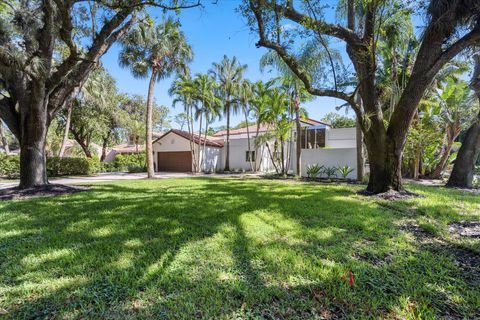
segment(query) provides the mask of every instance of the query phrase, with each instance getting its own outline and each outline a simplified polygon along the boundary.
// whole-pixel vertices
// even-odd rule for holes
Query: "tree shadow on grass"
[[[430,260],[420,263],[421,253],[410,252],[418,261],[409,260],[402,248],[395,247],[394,242],[401,236],[392,223],[396,215],[379,210],[377,204],[357,198],[350,186],[313,187],[297,184],[229,179],[194,178],[194,179],[97,185],[95,190],[66,197],[12,202],[1,205],[0,224],[0,262],[1,304],[12,318],[160,318],[203,318],[236,317],[293,318],[331,315],[345,316],[349,313],[359,316],[382,315],[402,305],[402,296],[413,292],[423,305],[441,296],[442,285],[430,293],[412,290],[417,285],[427,287],[443,277],[424,276],[436,268]],[[393,254],[392,261],[379,266],[359,258],[358,252],[376,255]],[[357,292],[349,288],[342,276],[350,268],[359,276]],[[420,273],[417,278],[407,271],[399,276],[394,275],[405,269]],[[410,282],[408,286],[401,288],[404,281]]]

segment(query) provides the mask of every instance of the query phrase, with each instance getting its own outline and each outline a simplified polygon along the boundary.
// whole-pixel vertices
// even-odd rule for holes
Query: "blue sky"
[[[244,17],[234,11],[241,1],[238,0],[221,0],[216,4],[208,4],[202,9],[197,8],[185,10],[180,14],[181,27],[194,50],[194,60],[190,66],[193,73],[205,73],[210,69],[212,62],[219,62],[225,53],[228,57],[236,56],[241,63],[249,65],[245,76],[246,78],[252,81],[271,79],[276,74],[268,73],[262,74],[259,69],[259,59],[267,51],[263,48],[256,48],[255,43],[257,39],[256,35],[251,33],[246,24]],[[102,59],[104,65],[114,77],[121,92],[133,94],[147,95],[148,80],[134,79],[129,70],[119,67],[118,62],[119,45],[115,45]],[[343,104],[343,101],[330,98],[318,98],[304,105],[312,119],[320,119],[327,113],[335,110],[335,106]],[[172,108],[172,98],[167,94],[173,79],[167,79],[157,83],[155,91],[156,102],[170,107],[172,116],[182,111],[181,105]],[[162,19],[162,11],[153,9],[150,14],[159,21]],[[237,114],[231,123],[235,124],[241,121],[243,117]],[[213,124],[218,126],[224,124],[225,120]]]

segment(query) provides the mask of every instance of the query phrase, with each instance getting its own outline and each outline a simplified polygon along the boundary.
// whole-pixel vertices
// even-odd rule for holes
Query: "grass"
[[[126,181],[94,185],[94,190],[67,196],[0,203],[0,311],[7,313],[5,318],[187,319],[196,318],[237,319],[303,319],[336,317],[361,318],[431,318],[444,317],[479,318],[480,290],[478,279],[466,273],[457,260],[456,251],[479,254],[479,241],[453,238],[446,230],[449,222],[463,220],[480,220],[480,197],[464,192],[431,187],[409,186],[427,197],[391,203],[355,195],[360,186],[322,184],[230,178],[189,178],[182,179]],[[439,241],[421,241],[401,225],[417,225]],[[350,288],[348,276],[350,269],[355,277],[355,284]]]

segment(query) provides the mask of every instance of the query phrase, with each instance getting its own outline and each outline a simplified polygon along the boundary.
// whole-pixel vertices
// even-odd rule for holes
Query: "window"
[[[256,156],[255,151],[246,151],[246,162],[254,161],[256,160]]]
[[[324,148],[325,146],[325,139],[326,129],[324,128],[314,128],[316,127],[311,128],[307,127],[308,128],[302,128],[301,133],[301,145],[302,149],[315,149]]]

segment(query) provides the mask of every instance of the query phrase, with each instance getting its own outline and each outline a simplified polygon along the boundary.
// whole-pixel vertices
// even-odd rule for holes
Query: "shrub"
[[[135,153],[133,154],[122,154],[116,155],[115,160],[115,165],[119,172],[120,171],[128,171],[130,172],[129,168],[132,167],[137,167],[146,168],[146,158],[145,153]],[[145,171],[140,171],[143,172]]]
[[[336,168],[336,171],[341,175],[343,179],[346,179],[348,175],[354,171],[355,170],[347,165],[343,166],[341,166]]]
[[[94,174],[100,171],[101,165],[98,159],[94,158],[67,158],[51,157],[47,159],[47,174],[50,176],[80,175],[89,175]]]
[[[331,177],[336,176],[337,168],[335,167],[326,167],[323,171],[324,174],[326,175],[327,179],[331,179]]]
[[[480,175],[480,165],[476,165],[474,171],[474,172],[476,175]]]
[[[103,172],[117,172],[119,171],[118,167],[117,167],[115,162],[103,162],[102,164],[101,162],[101,167],[100,171]]]
[[[323,166],[319,166],[318,164],[314,164],[312,165],[308,165],[306,171],[308,178],[312,179],[315,178],[322,172]]]
[[[12,155],[0,154],[0,177],[3,177],[11,179],[19,178],[20,174],[20,157],[16,155]]]
[[[145,166],[128,166],[127,171],[130,173],[140,173],[145,172],[147,171]]]

